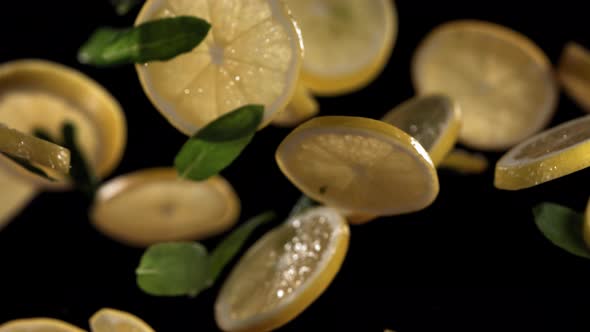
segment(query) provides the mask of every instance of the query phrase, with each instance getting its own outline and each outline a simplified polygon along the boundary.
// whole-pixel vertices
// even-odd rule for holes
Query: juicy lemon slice
[[[378,76],[388,61],[394,45],[397,33],[397,14],[393,1],[389,0],[286,0],[301,28],[306,52],[302,69],[302,79],[306,86],[319,95],[336,95],[348,93],[366,86]]]
[[[78,71],[58,64],[42,60],[20,60],[0,65],[0,123],[25,133],[31,133],[36,129],[42,129],[55,138],[61,138],[61,129],[64,122],[71,122],[77,129],[77,141],[83,153],[100,177],[105,177],[116,167],[122,157],[126,141],[126,122],[122,111],[116,100],[100,85]],[[0,167],[34,184],[47,189],[65,189],[70,185],[65,181],[49,181],[28,171],[5,158],[0,158]]]
[[[412,136],[428,151],[435,166],[439,164],[455,144],[458,138],[461,125],[461,113],[458,105],[449,98],[441,95],[430,95],[432,96],[416,97],[411,99],[396,107],[385,115],[382,120],[395,126]]]
[[[301,38],[299,30],[280,0],[234,0],[222,1],[200,0],[149,0],[143,7],[137,19],[136,24],[159,18],[181,15],[193,15],[207,20],[212,26],[207,38],[191,52],[183,54],[165,62],[154,62],[136,66],[143,89],[159,111],[172,125],[189,136],[221,115],[247,104],[265,104],[265,115],[261,128],[270,122],[275,113],[283,109],[293,95],[299,74],[302,52]]]
[[[172,168],[153,168],[139,171],[118,177],[106,183],[100,188],[90,213],[94,226],[100,231],[118,241],[131,246],[143,247],[160,242],[201,239],[224,231],[232,227],[239,217],[240,205],[239,199],[230,184],[218,175],[205,181],[197,182],[178,178],[176,170]]]
[[[519,144],[506,153],[496,164],[494,184],[498,189],[516,190],[531,187],[566,175],[580,170],[590,166],[590,114],[561,124],[536,135]]]
[[[142,320],[135,316],[129,313],[107,308],[104,308],[95,313],[90,320],[91,332],[155,332],[152,328]]]
[[[272,123],[273,125],[283,127],[294,127],[298,125],[319,113],[319,104],[306,87],[300,82],[297,85],[295,93],[293,97],[287,106],[273,118]]]
[[[13,177],[12,174],[0,170],[0,231],[9,222],[34,198],[37,193],[35,186],[26,182],[21,179]]]
[[[449,96],[458,102],[463,112],[463,123],[459,140],[467,146],[483,150],[500,150],[507,149],[539,131],[547,125],[555,111],[558,97],[558,91],[553,75],[551,64],[541,49],[524,36],[505,27],[485,22],[467,20],[448,23],[433,30],[421,44],[414,55],[412,63],[412,79],[418,94],[442,93]]]
[[[590,51],[576,43],[570,42],[565,47],[562,54],[557,68],[558,78],[566,93],[578,103],[586,112],[590,112]]]
[[[29,318],[25,319],[19,319],[7,322],[1,325],[0,326],[0,332],[85,332],[85,331],[75,326],[69,324],[60,320],[49,318]]]
[[[290,181],[309,197],[328,206],[333,206],[344,211],[375,215],[392,215],[412,212],[422,209],[431,204],[438,194],[439,186],[436,171],[430,157],[418,141],[399,129],[384,122],[366,118],[339,116],[325,116],[312,119],[297,128],[283,140],[276,152],[276,159],[280,168]]]
[[[469,174],[478,174],[482,173],[486,171],[489,165],[487,158],[483,154],[477,153],[471,153],[467,151],[460,149],[456,148],[449,152],[439,165],[438,164],[439,168],[443,168],[450,169],[456,171],[460,173]]]
[[[225,331],[269,331],[287,323],[303,311],[325,291],[337,273],[345,257],[349,241],[349,229],[345,220],[336,210],[325,207],[318,207],[309,210],[300,215],[293,217],[261,238],[247,251],[234,268],[222,287],[215,304],[215,315],[218,326]]]

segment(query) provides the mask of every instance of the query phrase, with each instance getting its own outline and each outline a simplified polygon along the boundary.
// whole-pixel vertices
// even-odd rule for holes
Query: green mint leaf
[[[33,165],[27,160],[26,159],[10,155],[5,153],[1,153],[1,154],[14,162],[24,168],[30,172],[40,176],[50,181],[56,181],[58,180],[54,179],[48,175],[45,171]]]
[[[153,245],[146,250],[141,259],[139,266],[136,270],[136,280],[139,287],[145,292],[151,295],[160,296],[182,296],[184,295],[195,296],[207,287],[207,280],[209,273],[209,261],[206,248],[199,243],[189,242],[172,242]]]
[[[254,230],[263,225],[271,221],[277,216],[273,211],[267,211],[252,218],[243,224],[226,237],[213,251],[210,256],[210,271],[208,281],[208,285],[212,285],[217,279],[225,267],[235,256],[240,250]]]
[[[132,28],[125,29],[99,28],[80,49],[78,53],[79,62],[100,67],[168,60],[178,55],[191,51],[205,39],[211,27],[209,23],[197,17],[182,16],[171,18],[166,18],[147,22]]]
[[[99,181],[84,156],[76,141],[76,127],[71,123],[67,122],[62,125],[63,146],[70,150],[71,165],[70,176],[76,187],[81,191],[85,193],[92,198],[94,195],[99,185]]]
[[[259,105],[247,105],[224,115],[220,117],[200,130],[187,141],[176,156],[174,164],[181,177],[197,181],[204,180],[219,173],[234,161],[251,141],[262,120],[264,112],[264,107]]]
[[[318,205],[320,203],[318,203],[304,194],[302,194],[302,195],[295,204],[291,210],[289,214],[288,219],[295,216],[300,214],[313,207]]]
[[[141,0],[111,0],[111,3],[115,9],[116,13],[121,16],[125,15],[128,13],[135,7],[141,3]]]
[[[584,217],[583,215],[566,207],[551,203],[541,203],[533,208],[533,212],[537,226],[547,239],[557,246],[575,255],[586,258],[590,258],[590,251],[587,247],[583,239],[582,230]]]

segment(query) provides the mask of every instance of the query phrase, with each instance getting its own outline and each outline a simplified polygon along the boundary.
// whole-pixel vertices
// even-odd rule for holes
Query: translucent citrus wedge
[[[136,66],[143,89],[154,105],[171,124],[183,133],[190,135],[219,116],[246,104],[265,104],[265,115],[261,127],[268,124],[276,112],[282,110],[292,97],[298,79],[302,54],[302,49],[300,32],[281,0],[231,0],[223,1],[201,0],[148,0],[137,17],[136,24],[159,18],[189,15],[200,17],[211,23],[212,27],[205,41],[192,51],[164,62],[155,62]]]
[[[590,50],[586,49],[577,43],[569,42],[565,47],[560,58],[557,69],[558,78],[566,93],[580,105],[586,112],[590,112]]]
[[[301,28],[305,47],[305,56],[302,69],[302,79],[306,86],[319,95],[340,95],[360,89],[367,85],[379,75],[388,61],[393,48],[397,33],[397,15],[393,0],[286,0]]]
[[[550,120],[556,108],[558,91],[550,62],[542,50],[526,37],[508,28],[491,23],[479,21],[463,20],[447,23],[433,30],[421,44],[415,53],[412,62],[412,77],[415,88],[418,94],[442,93],[457,101],[463,112],[463,122],[460,137],[462,143],[473,148],[484,150],[506,150],[544,128]]]
[[[298,125],[319,113],[319,104],[306,87],[299,81],[296,88],[295,93],[288,105],[273,118],[272,123],[273,125],[281,127],[294,127]]]
[[[95,313],[90,320],[90,327],[92,332],[155,332],[152,328],[141,319],[129,313],[117,310],[106,308],[104,308]]]
[[[509,151],[497,162],[495,170],[495,186],[500,189],[515,190],[531,187],[566,175],[583,169],[590,166],[590,114],[558,125],[534,136],[514,147]]]
[[[311,119],[295,129],[292,133],[285,138],[276,151],[276,159],[281,170],[291,182],[309,197],[328,206],[332,206],[343,211],[374,215],[392,215],[413,212],[424,208],[431,204],[437,196],[439,189],[437,174],[429,155],[418,141],[399,129],[384,122],[366,118],[339,116],[325,116]]]
[[[444,168],[456,171],[457,172],[467,174],[480,174],[487,170],[489,164],[485,155],[478,153],[472,153],[462,149],[455,148],[445,156],[445,157],[438,166],[440,168]]]
[[[19,319],[7,322],[1,325],[0,326],[0,332],[84,332],[84,330],[57,319],[47,318],[29,318],[25,319]]]
[[[37,193],[35,186],[18,178],[16,178],[9,173],[0,170],[0,231],[34,198]]]
[[[428,151],[435,166],[438,165],[455,144],[458,138],[461,125],[461,113],[458,105],[449,98],[441,95],[429,95],[431,96],[416,97],[409,100],[396,107],[385,115],[381,120],[393,125],[409,134],[417,140]]]
[[[334,208],[318,207],[309,210],[300,215],[290,219],[262,237],[248,250],[233,269],[222,287],[215,304],[215,316],[218,326],[225,331],[255,331],[259,332],[270,331],[287,323],[303,311],[325,291],[338,272],[347,252],[350,231],[345,220]]]
[[[122,111],[118,103],[103,87],[80,72],[62,65],[42,60],[19,60],[0,64],[0,123],[24,133],[31,134],[37,129],[41,129],[55,138],[62,138],[61,129],[64,122],[70,122],[75,126],[77,134],[77,142],[89,163],[93,166],[98,176],[103,177],[109,174],[118,164],[122,156],[126,141],[126,122]],[[0,168],[44,189],[63,190],[69,188],[67,181],[49,181],[24,169],[6,158],[0,158]]]
[[[205,181],[197,182],[178,178],[176,170],[172,168],[154,168],[138,171],[118,177],[106,183],[99,189],[90,213],[91,220],[96,228],[103,233],[118,241],[131,246],[145,247],[159,242],[201,239],[224,231],[234,225],[239,217],[240,207],[239,199],[230,184],[218,175]]]

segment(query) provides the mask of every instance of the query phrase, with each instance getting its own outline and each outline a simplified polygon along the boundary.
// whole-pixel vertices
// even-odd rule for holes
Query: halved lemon
[[[136,68],[144,91],[161,114],[176,128],[187,135],[192,135],[199,129],[224,114],[246,104],[260,104],[265,106],[265,114],[261,127],[267,125],[278,111],[282,110],[292,97],[298,79],[302,54],[302,49],[300,32],[281,0],[254,0],[250,1],[236,0],[221,1],[201,0],[148,0],[137,17],[136,24],[160,18],[187,15],[197,16],[210,22],[212,26],[207,38],[191,52],[180,55],[168,61],[139,64]]]
[[[335,116],[325,116],[311,119],[295,129],[292,133],[285,138],[276,151],[276,160],[281,170],[291,182],[309,197],[328,206],[332,206],[344,211],[373,215],[393,215],[412,212],[425,208],[433,202],[439,191],[438,177],[430,157],[418,141],[396,127],[381,121],[359,117]]]
[[[549,122],[556,109],[558,97],[558,89],[553,75],[551,63],[541,49],[525,36],[506,27],[482,21],[462,20],[447,23],[434,29],[425,39],[416,51],[412,61],[412,78],[417,94],[441,93],[449,96],[459,103],[463,112],[463,123],[459,140],[467,146],[482,150],[505,150],[524,140],[544,128]]]
[[[482,153],[473,153],[459,148],[455,148],[448,153],[438,166],[440,168],[446,168],[460,173],[469,174],[480,174],[487,170],[489,164],[487,158]]]
[[[0,326],[0,332],[85,332],[85,331],[75,326],[69,324],[60,320],[49,318],[28,318],[24,319],[19,319],[7,322],[1,325]]]
[[[273,125],[281,127],[294,127],[298,125],[319,113],[319,104],[307,88],[299,81],[296,88],[295,93],[288,105],[273,118],[272,123]]]
[[[122,157],[126,141],[126,122],[120,105],[103,87],[80,72],[56,63],[40,60],[31,59],[8,62],[0,65],[0,123],[29,135],[36,129],[42,129],[56,138],[60,138],[62,125],[66,122],[72,123],[77,129],[77,141],[83,153],[99,177],[105,177],[117,166]],[[28,182],[45,189],[64,190],[70,187],[68,181],[49,181],[26,170],[6,158],[0,157],[0,168]]]
[[[496,164],[494,185],[498,188],[509,190],[517,190],[535,186],[583,169],[590,166],[590,114],[561,124],[536,135],[519,144],[506,153]]]
[[[389,123],[404,131],[413,137],[428,151],[435,166],[439,164],[441,161],[454,146],[458,138],[461,125],[461,114],[459,106],[448,97],[442,95],[417,96],[401,104],[383,116],[382,121]]]
[[[254,331],[261,332],[273,330],[287,323],[301,313],[326,290],[338,272],[347,252],[350,230],[345,220],[336,210],[325,207],[317,207],[291,218],[282,225],[269,232],[260,239],[247,251],[234,268],[224,283],[215,303],[215,316],[218,326],[225,331]]]
[[[139,318],[129,313],[109,308],[104,308],[95,313],[90,319],[90,327],[92,332],[155,332],[149,325]]]
[[[559,81],[567,94],[579,104],[586,112],[590,112],[590,51],[577,43],[569,42],[565,46],[559,61],[557,69],[558,77]]]
[[[380,74],[390,57],[397,34],[397,13],[393,0],[286,0],[288,5],[301,28],[306,52],[302,69],[302,81],[314,93],[320,95],[338,95],[348,93],[363,88],[371,82]]]
[[[0,170],[0,231],[36,196],[37,190],[35,186],[22,180],[23,179],[16,178],[10,174]]]
[[[122,243],[132,246],[144,247],[161,242],[187,240],[197,240],[223,232],[232,227],[238,220],[240,209],[240,201],[230,184],[220,176],[212,177],[205,181],[197,182],[179,178],[174,168],[154,168],[138,171],[117,177],[100,187],[90,213],[90,218],[97,229],[108,236]]]

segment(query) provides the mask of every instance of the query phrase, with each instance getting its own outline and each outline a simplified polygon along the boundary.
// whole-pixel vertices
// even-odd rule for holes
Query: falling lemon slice
[[[26,182],[21,179],[13,177],[12,174],[0,170],[0,231],[34,198],[37,193],[37,190],[35,186]]]
[[[545,54],[530,40],[517,32],[493,23],[466,20],[447,23],[433,30],[425,39],[415,53],[412,62],[412,79],[418,94],[442,93],[449,96],[458,102],[463,112],[460,141],[470,147],[483,150],[503,150],[511,147],[544,128],[549,122],[556,108],[558,96],[558,90],[553,75],[551,64]]]
[[[416,97],[409,100],[396,107],[385,115],[381,120],[393,125],[409,134],[417,140],[428,151],[435,166],[439,164],[441,161],[454,146],[458,138],[461,125],[461,113],[458,105],[449,98],[441,95],[432,95],[430,96]]]
[[[517,190],[535,186],[583,169],[590,166],[590,114],[558,125],[534,136],[514,147],[503,156],[496,164],[494,185],[498,188],[509,190]]]
[[[325,291],[337,273],[345,257],[349,241],[349,229],[345,220],[336,210],[325,207],[317,207],[291,218],[282,225],[269,232],[256,242],[245,254],[233,269],[222,287],[215,304],[215,316],[218,326],[225,331],[255,331],[259,332],[270,331],[287,323],[303,311]]]
[[[297,85],[295,93],[293,97],[287,106],[273,118],[272,123],[273,125],[281,127],[294,127],[314,116],[318,114],[319,110],[319,104],[306,87],[300,82]]]
[[[578,103],[586,112],[590,112],[590,51],[576,43],[570,42],[565,46],[558,65],[557,71],[559,80],[566,93]]]
[[[293,95],[299,74],[302,52],[300,32],[281,0],[259,0],[251,1],[235,0],[221,1],[199,0],[190,1],[180,0],[148,0],[136,20],[136,24],[160,18],[187,15],[197,16],[210,22],[212,26],[207,38],[191,52],[183,54],[164,62],[154,62],[136,66],[143,89],[159,111],[172,125],[189,136],[221,115],[247,104],[265,104],[265,115],[261,127],[267,125],[276,113],[284,108]]]
[[[85,331],[75,326],[69,324],[60,320],[49,318],[29,318],[25,319],[19,319],[7,322],[1,325],[0,326],[0,332],[85,332]]]
[[[397,12],[393,1],[389,0],[286,0],[301,28],[305,49],[305,56],[302,69],[302,82],[317,95],[338,95],[348,93],[362,88],[370,83],[380,74],[390,57],[397,34]]]
[[[90,320],[91,332],[155,332],[152,328],[141,319],[129,313],[117,310],[106,308],[104,308],[95,313]]]
[[[45,131],[54,138],[61,138],[61,129],[64,123],[69,122],[75,126],[77,134],[77,142],[86,158],[93,167],[99,177],[107,176],[117,165],[122,157],[126,141],[126,122],[122,111],[118,103],[104,88],[81,73],[62,65],[42,60],[18,60],[0,65],[0,123],[29,135],[38,129]],[[0,158],[0,168],[30,183],[45,189],[62,190],[70,187],[68,181],[49,181],[28,171],[6,158]]]
[[[487,158],[482,153],[472,153],[462,149],[456,148],[449,152],[437,167],[453,170],[460,173],[467,174],[479,174],[485,172],[488,168],[489,164]]]
[[[589,200],[585,210],[584,217],[583,231],[582,233],[584,241],[585,242],[587,247],[590,248],[590,200]]]
[[[139,171],[118,177],[106,183],[98,190],[96,198],[90,213],[91,220],[98,230],[118,241],[131,246],[145,247],[160,242],[202,239],[224,231],[232,227],[239,217],[240,207],[239,199],[230,184],[218,175],[205,181],[197,182],[179,178],[174,168],[153,168]]]
[[[335,207],[343,211],[374,215],[392,215],[412,212],[425,208],[433,202],[440,190],[436,171],[430,157],[418,141],[399,129],[384,122],[366,118],[338,116],[325,116],[312,119],[297,128],[283,140],[276,152],[276,159],[280,168],[290,181],[309,197],[326,205]]]

